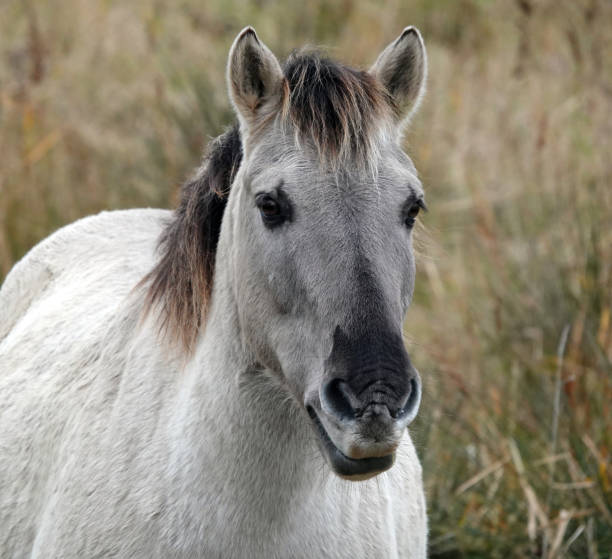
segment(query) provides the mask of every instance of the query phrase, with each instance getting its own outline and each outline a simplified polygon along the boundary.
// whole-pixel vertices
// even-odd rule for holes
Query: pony
[[[421,466],[406,427],[417,414],[422,384],[402,341],[403,324],[416,280],[411,233],[425,197],[414,166],[401,147],[402,131],[422,98],[426,76],[426,51],[419,31],[409,26],[385,48],[369,70],[354,70],[309,49],[292,53],[283,66],[249,26],[237,36],[229,53],[227,85],[238,124],[213,141],[196,175],[185,183],[177,211],[146,209],[105,212],[64,227],[33,248],[9,273],[0,292],[0,556],[10,558],[370,558],[424,558],[427,545],[427,521]]]

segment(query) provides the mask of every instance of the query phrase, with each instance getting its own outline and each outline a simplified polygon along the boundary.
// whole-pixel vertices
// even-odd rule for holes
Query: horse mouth
[[[316,412],[312,406],[308,406],[307,410],[318,434],[328,460],[334,472],[340,477],[354,481],[359,481],[368,479],[389,469],[393,464],[395,460],[395,454],[394,452],[384,456],[356,459],[347,457],[334,443],[331,439],[320,420]]]

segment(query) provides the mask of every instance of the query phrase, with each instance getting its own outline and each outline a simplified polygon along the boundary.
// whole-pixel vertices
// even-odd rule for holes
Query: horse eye
[[[281,206],[278,201],[268,194],[265,194],[256,196],[256,204],[259,209],[263,220],[266,225],[271,226],[277,225],[283,222],[284,218]]]
[[[278,203],[271,199],[266,199],[261,203],[260,208],[261,212],[267,217],[272,217],[280,213],[280,209]]]
[[[412,228],[421,209],[427,210],[423,200],[418,200],[411,204],[405,209],[404,216],[404,223],[408,228]]]
[[[420,211],[420,207],[416,204],[414,204],[408,208],[405,215],[405,224],[408,228],[412,228],[414,225],[417,217]]]

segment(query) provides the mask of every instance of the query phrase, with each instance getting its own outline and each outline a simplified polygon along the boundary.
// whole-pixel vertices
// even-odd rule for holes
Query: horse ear
[[[371,68],[370,73],[376,77],[387,90],[394,102],[399,120],[405,119],[415,112],[424,93],[427,71],[427,59],[424,43],[420,33],[416,28],[411,26],[405,28],[399,37],[385,48]]]
[[[230,97],[243,127],[249,128],[253,126],[266,110],[280,101],[283,84],[283,73],[276,57],[259,39],[253,27],[247,27],[240,32],[230,50],[227,73],[228,86]]]

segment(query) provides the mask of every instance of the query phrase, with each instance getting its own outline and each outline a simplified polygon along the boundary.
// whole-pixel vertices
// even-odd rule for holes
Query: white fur
[[[143,293],[133,288],[154,263],[154,246],[168,213],[149,209],[99,214],[62,229],[34,248],[10,273],[0,291],[0,556],[8,558],[78,558],[111,557],[353,558],[426,557],[426,515],[419,462],[408,434],[404,436],[394,468],[367,482],[347,482],[333,475],[318,449],[306,415],[270,376],[244,373],[243,350],[236,334],[237,317],[231,304],[229,267],[218,263],[211,313],[193,359],[184,364],[174,360],[156,336],[153,318],[139,324]]]

